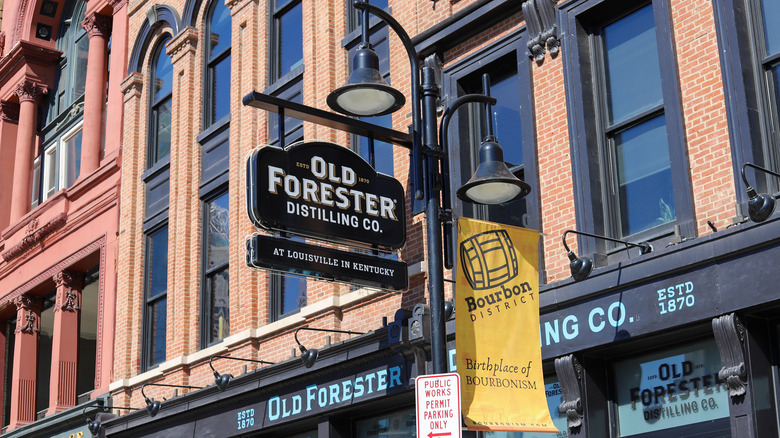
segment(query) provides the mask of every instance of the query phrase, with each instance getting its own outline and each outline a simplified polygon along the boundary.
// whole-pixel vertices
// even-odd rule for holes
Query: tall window
[[[494,135],[501,145],[504,153],[504,160],[520,179],[524,179],[521,109],[521,92],[517,69],[517,59],[514,53],[488,68],[479,70],[460,81],[464,94],[482,94],[482,74],[488,74],[490,78],[490,94],[497,99],[497,104],[491,107]],[[461,186],[471,178],[479,163],[478,155],[479,147],[487,134],[485,123],[485,105],[472,104],[468,110],[462,110],[463,116],[460,120],[468,119],[467,128],[464,133],[469,139],[460,143]],[[525,198],[508,203],[489,206],[482,206],[474,204],[464,205],[464,214],[471,210],[470,216],[484,218],[491,221],[527,227],[529,226]]]
[[[143,364],[146,369],[164,361],[166,356],[167,310],[168,252],[168,229],[167,225],[148,234],[146,240],[146,254],[144,311],[144,337]]]
[[[54,292],[44,297],[43,306],[40,316],[40,329],[38,343],[37,372],[36,375],[36,413],[41,413],[46,411],[49,405],[49,398],[51,371],[54,324],[54,306],[56,299],[56,292]]]
[[[230,10],[225,6],[224,1],[216,0],[211,3],[209,12],[207,16],[206,46],[207,66],[206,81],[207,79],[206,94],[207,92],[204,119],[205,128],[215,123],[230,113],[231,49],[231,19]]]
[[[776,24],[780,18],[780,3],[770,0],[712,0],[713,8],[716,18],[720,58],[722,69],[733,162],[738,169],[746,162],[750,162],[780,172],[780,30]],[[780,180],[763,172],[749,173],[752,183],[759,192],[768,192],[777,194],[780,190]],[[741,180],[737,180],[737,197],[744,202],[747,198]]]
[[[303,64],[303,48],[302,27],[303,21],[301,0],[271,0],[270,3],[272,19],[271,50],[271,78],[272,82],[280,79]]]
[[[80,396],[91,392],[95,386],[95,377],[97,342],[98,320],[99,282],[99,265],[84,274],[84,286],[82,290],[79,324],[78,359],[78,367],[76,387],[76,394]]]
[[[672,39],[668,31],[671,22],[666,0],[655,0],[636,6],[608,0],[587,0],[563,9],[565,15],[574,16],[574,20],[567,19],[564,27],[577,23],[571,31],[576,37],[567,42],[571,56],[564,57],[566,67],[575,80],[568,83],[572,91],[569,98],[574,110],[569,116],[578,122],[571,123],[578,222],[583,230],[622,239],[637,240],[660,239],[671,234],[675,224],[680,225],[684,235],[695,235],[689,175]],[[614,252],[622,247],[599,241],[583,243],[584,252],[592,251],[614,255],[614,261],[626,257],[626,251]]]
[[[603,58],[601,84],[605,92],[601,108],[605,114],[603,128],[608,148],[606,154],[611,165],[605,176],[611,184],[611,192],[617,196],[605,198],[615,203],[611,207],[617,219],[615,224],[618,237],[625,237],[673,221],[676,217],[671,175],[671,168],[658,53],[652,7],[649,5],[601,28],[601,54]]]
[[[80,24],[84,19],[86,4],[83,0],[70,2],[63,13],[55,48],[63,52],[58,64],[55,88],[48,93],[48,104],[45,108],[44,125],[40,132],[41,144],[39,154],[34,161],[31,201],[32,209],[60,190],[71,186],[79,176],[81,148],[81,126],[83,115],[83,97],[85,88],[88,50],[89,43],[87,34]]]
[[[777,22],[780,18],[780,2],[768,0],[760,0],[758,7],[761,18],[761,26],[757,26],[756,32],[763,36],[757,39],[756,47],[759,52],[758,57],[761,64],[761,75],[767,91],[766,100],[767,104],[765,122],[768,137],[764,151],[766,165],[775,170],[780,170],[780,38],[780,29],[778,29]],[[769,187],[778,187],[776,182]]]
[[[205,276],[206,280],[204,284],[206,295],[203,303],[204,313],[204,345],[210,345],[221,340],[230,334],[229,284],[228,264],[229,260],[229,200],[228,193],[223,193],[214,199],[204,203],[204,229],[205,233],[204,240],[206,257]]]
[[[497,103],[491,107],[493,133],[503,149],[504,159],[517,177],[536,187],[536,145],[534,132],[532,88],[525,33],[518,33],[445,70],[443,78],[445,97],[452,99],[466,95],[483,93],[483,76],[488,74],[491,96],[496,97]],[[531,228],[540,228],[538,209],[538,194],[535,190],[525,198],[502,204],[489,206],[460,202],[453,194],[472,177],[479,163],[478,155],[480,147],[487,133],[484,104],[470,103],[453,115],[451,126],[447,134],[450,164],[451,178],[448,182],[456,212],[460,215]]]
[[[148,164],[151,167],[165,158],[169,156],[171,144],[171,121],[172,99],[172,82],[173,70],[170,58],[165,51],[165,45],[171,38],[169,34],[157,45],[153,53],[151,69],[150,118]]]
[[[10,422],[10,412],[12,400],[11,393],[12,384],[15,343],[16,321],[16,316],[5,321],[4,325],[5,333],[5,348],[4,350],[5,364],[3,372],[3,397],[4,403],[2,427],[8,426]]]

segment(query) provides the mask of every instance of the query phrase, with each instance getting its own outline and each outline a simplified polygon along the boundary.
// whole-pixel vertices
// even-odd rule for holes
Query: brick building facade
[[[127,2],[49,2],[5,1],[0,38],[0,158],[2,169],[0,179],[0,305],[3,381],[2,415],[4,436],[52,436],[61,433],[86,433],[82,409],[108,394],[108,388],[113,379],[116,270],[123,106],[119,89],[127,56]]]
[[[109,390],[112,406],[143,408],[137,412],[120,409],[94,417],[107,436],[371,436],[414,431],[413,377],[431,370],[427,341],[410,328],[426,300],[425,214],[413,199],[408,150],[287,117],[281,125],[278,115],[242,104],[252,90],[324,110],[328,94],[347,80],[351,56],[361,39],[360,17],[349,2],[327,0],[132,1],[127,4],[127,63],[116,70],[112,39],[108,119],[122,118],[122,129],[106,127],[107,139],[121,137],[121,205],[116,232],[116,328],[109,328],[114,344]],[[394,1],[370,2],[388,11],[410,35],[420,61],[433,54],[442,62],[440,82],[443,106],[465,94],[481,92],[481,75],[490,74],[496,134],[514,171],[533,187],[528,197],[502,206],[477,207],[453,199],[453,213],[540,230],[540,334],[549,402],[559,428],[569,436],[777,436],[778,294],[770,279],[779,256],[780,224],[775,216],[748,218],[747,181],[761,192],[777,193],[780,180],[750,164],[780,171],[777,74],[780,39],[771,24],[779,11],[769,0],[652,1],[576,0]],[[408,264],[410,288],[400,294],[248,268],[244,241],[258,231],[247,218],[246,157],[258,146],[286,146],[301,140],[328,141],[347,146],[404,184],[407,192],[407,244],[391,256]],[[477,164],[476,147],[485,129],[479,108],[471,107],[455,116],[448,137],[451,193],[468,180]],[[373,17],[367,25],[385,78],[411,100],[409,63],[397,34]],[[1,124],[4,154],[32,147],[19,140],[6,147],[6,132],[35,132],[20,114],[32,111],[19,97],[19,124]],[[6,251],[22,238],[18,197],[6,193],[10,229]],[[409,103],[398,112],[367,121],[407,133],[412,120]],[[311,369],[302,365],[296,338],[308,347],[323,349]],[[578,256],[592,259],[594,270],[572,274],[568,264]],[[652,244],[648,254],[600,237]],[[16,189],[27,181],[7,164],[7,186]],[[112,89],[122,90],[121,110],[112,111]],[[454,347],[454,321],[447,322],[451,358]],[[214,384],[228,373],[235,376],[225,388]],[[7,3],[4,25],[16,13]],[[118,70],[123,82],[112,88]]]

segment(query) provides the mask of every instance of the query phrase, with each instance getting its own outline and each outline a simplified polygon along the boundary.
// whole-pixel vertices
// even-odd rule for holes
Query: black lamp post
[[[367,64],[358,55],[368,44],[368,12],[378,17],[394,30],[403,44],[410,61],[411,71],[413,158],[414,179],[417,191],[415,197],[426,200],[426,225],[428,249],[428,282],[431,317],[431,345],[434,374],[447,372],[445,311],[444,304],[444,264],[442,258],[442,225],[445,224],[445,235],[449,236],[450,210],[442,207],[441,196],[444,189],[445,206],[449,201],[443,185],[449,182],[441,173],[448,176],[446,150],[438,144],[436,108],[439,94],[433,67],[427,66],[420,68],[417,54],[408,34],[392,16],[383,10],[364,1],[354,1],[353,6],[363,12],[363,43],[355,58],[353,72],[359,71],[363,77],[382,77],[378,70],[369,74],[365,71]],[[463,201],[488,204],[498,204],[527,195],[531,191],[529,186],[515,177],[507,168],[503,160],[503,151],[493,135],[492,126],[492,117],[488,104],[486,119],[488,126],[488,134],[480,150],[480,164],[473,178],[457,193]],[[360,102],[353,102],[354,107],[342,107],[346,100],[342,97],[352,89],[359,88],[363,94],[368,88],[378,95],[387,92],[386,84],[373,85],[372,80],[359,84],[353,82],[354,72],[347,84],[333,92],[326,100],[333,110],[347,114],[354,115],[367,104]],[[391,108],[403,107],[403,100],[397,99]],[[361,115],[380,115],[389,113],[389,111]],[[424,183],[420,173],[424,169]],[[419,192],[424,186],[424,193]]]
[[[449,246],[451,234],[451,213],[446,184],[450,181],[445,148],[439,147],[439,136],[437,132],[437,109],[439,89],[434,68],[429,65],[421,66],[411,39],[406,32],[392,16],[382,9],[363,1],[357,0],[352,5],[363,13],[362,43],[353,59],[353,73],[346,84],[333,92],[327,97],[327,103],[334,111],[351,116],[377,116],[387,114],[403,107],[405,100],[404,95],[393,89],[382,80],[373,50],[368,42],[368,13],[375,15],[393,29],[403,44],[410,62],[411,78],[412,130],[411,136],[376,125],[259,93],[253,92],[244,97],[243,104],[340,130],[407,147],[412,149],[412,179],[416,188],[415,197],[426,201],[426,227],[428,254],[428,283],[431,318],[431,344],[433,373],[441,374],[447,372],[446,331],[446,312],[444,298],[444,270],[442,232],[443,228]],[[467,202],[490,204],[502,203],[525,196],[531,189],[511,173],[503,162],[503,152],[492,134],[492,118],[488,118],[489,131],[480,154],[480,165],[461,198]],[[471,100],[493,105],[496,100],[487,96],[471,95],[459,105]],[[451,254],[448,250],[447,268],[452,268]]]

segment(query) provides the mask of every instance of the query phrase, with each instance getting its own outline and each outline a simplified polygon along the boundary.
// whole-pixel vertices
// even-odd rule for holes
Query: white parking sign
[[[457,373],[418,376],[415,381],[417,438],[461,438],[461,407],[460,378]]]

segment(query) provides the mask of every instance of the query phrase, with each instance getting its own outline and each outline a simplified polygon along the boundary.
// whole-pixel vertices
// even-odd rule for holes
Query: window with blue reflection
[[[207,127],[221,119],[230,112],[231,53],[231,17],[229,8],[220,0],[214,0],[211,6],[207,30],[209,37],[206,41],[207,52],[207,76],[208,84],[206,88],[208,109],[205,115],[205,126]]]
[[[303,24],[302,5],[301,0],[278,0],[273,2],[273,20],[272,47],[275,63],[273,80],[278,80],[299,66],[303,64],[303,39],[302,28]]]
[[[230,317],[229,262],[229,194],[225,192],[205,204],[205,220],[204,229],[206,233],[204,240],[206,244],[205,290],[207,294],[204,300],[205,312],[204,319],[206,326],[204,333],[205,338],[204,345],[210,345],[223,339],[230,334]]]
[[[608,123],[605,129],[612,159],[611,173],[617,187],[614,211],[618,237],[626,237],[672,221],[676,219],[669,148],[663,98],[658,50],[652,5],[648,5],[633,12],[622,18],[603,27],[602,32],[604,81],[603,86],[606,92]]]
[[[606,90],[607,88],[609,123],[617,123],[663,103],[659,61],[652,7],[649,5],[605,27],[603,33],[605,56]]]
[[[168,267],[168,226],[147,235],[146,254],[147,265],[146,270],[146,301],[145,340],[146,344],[145,353],[145,365],[149,367],[165,360],[166,341],[167,293]]]
[[[157,45],[154,52],[151,73],[152,83],[151,104],[151,125],[150,134],[149,163],[150,167],[170,155],[171,136],[172,90],[172,82],[173,72],[171,60],[164,47],[171,39],[170,35],[166,35]]]

